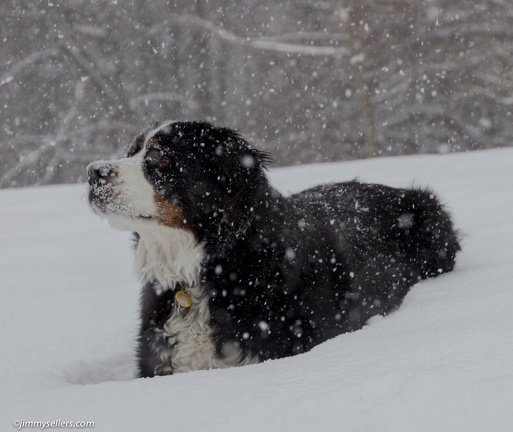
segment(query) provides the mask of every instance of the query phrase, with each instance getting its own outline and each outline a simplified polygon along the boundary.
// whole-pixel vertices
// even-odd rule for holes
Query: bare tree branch
[[[155,93],[151,93],[139,95],[131,99],[129,103],[132,109],[136,110],[141,103],[146,104],[150,102],[158,100],[167,101],[176,101],[181,103],[192,109],[198,108],[196,107],[199,105],[192,100],[176,93],[170,92],[157,92]]]
[[[0,78],[0,86],[1,86],[11,81],[13,77],[24,69],[42,60],[44,60],[50,57],[56,57],[60,54],[60,50],[56,48],[52,48],[32,53],[14,66],[7,72],[4,73]]]
[[[14,167],[7,171],[0,179],[0,187],[10,187],[13,181],[24,169],[32,166],[36,164],[40,160],[41,156],[51,148],[53,143],[48,141],[37,147],[19,160]]]
[[[64,52],[79,68],[86,76],[90,78],[100,94],[105,94],[117,105],[122,104],[124,99],[111,84],[108,79],[103,76],[82,54],[79,48],[69,43],[61,42],[60,47]]]
[[[265,38],[259,38],[241,37],[218,26],[207,20],[195,16],[187,15],[180,15],[171,18],[171,21],[179,25],[183,25],[206,31],[223,41],[233,44],[260,50],[271,51],[289,54],[297,54],[309,56],[349,56],[351,50],[345,47],[327,46],[320,46],[296,44],[281,42]]]

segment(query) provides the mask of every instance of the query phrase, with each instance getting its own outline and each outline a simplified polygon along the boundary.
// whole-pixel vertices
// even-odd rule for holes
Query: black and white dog
[[[280,358],[304,352],[334,336],[361,328],[370,317],[378,314],[385,315],[398,306],[412,285],[420,280],[452,270],[459,247],[458,236],[447,213],[431,191],[416,189],[396,189],[380,185],[351,182],[322,185],[288,197],[283,196],[269,185],[264,168],[270,156],[253,148],[235,131],[202,122],[165,122],[146,131],[135,139],[125,159],[93,162],[88,167],[90,205],[97,214],[107,218],[114,227],[135,232],[136,248],[135,264],[143,283],[138,354],[139,376],[147,377],[194,370],[236,366]]]

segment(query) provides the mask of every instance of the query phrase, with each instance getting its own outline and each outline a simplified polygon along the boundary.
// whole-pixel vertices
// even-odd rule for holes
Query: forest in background
[[[153,120],[189,120],[203,119],[239,130],[252,144],[274,154],[277,166],[414,153],[441,153],[510,146],[513,133],[513,2],[504,0],[353,0],[326,1],[224,0],[190,1],[94,0],[44,1],[4,0],[0,5],[0,58],[0,187],[8,187],[85,181],[85,166],[92,160],[122,156],[133,137]]]

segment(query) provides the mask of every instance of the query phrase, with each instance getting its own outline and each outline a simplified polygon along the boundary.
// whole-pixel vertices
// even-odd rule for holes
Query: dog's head
[[[239,235],[245,228],[244,221],[250,216],[252,203],[258,190],[267,185],[264,167],[270,159],[268,155],[254,149],[235,131],[225,128],[219,128],[205,122],[173,122],[169,121],[153,127],[137,137],[130,145],[126,159],[93,162],[87,168],[89,187],[89,202],[95,212],[107,218],[116,228],[138,231],[139,227],[155,224],[171,228],[189,230],[201,235],[220,236],[230,226],[232,234]]]

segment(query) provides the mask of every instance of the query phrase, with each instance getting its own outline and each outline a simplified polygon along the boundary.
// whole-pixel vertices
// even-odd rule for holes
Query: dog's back
[[[348,267],[351,272],[350,292],[345,294],[348,310],[358,310],[347,322],[348,330],[360,328],[369,317],[376,314],[385,314],[399,305],[411,286],[422,279],[433,277],[453,269],[456,255],[460,249],[458,234],[454,229],[451,219],[434,193],[426,189],[397,189],[382,185],[353,182],[323,185],[296,194],[290,197],[302,211],[314,215],[321,224],[331,227],[336,242],[343,248]]]

